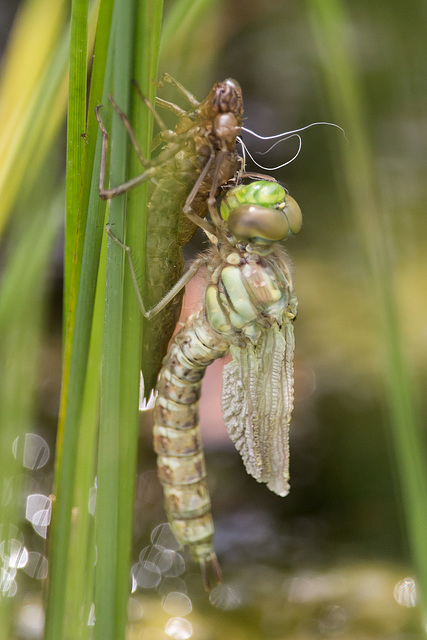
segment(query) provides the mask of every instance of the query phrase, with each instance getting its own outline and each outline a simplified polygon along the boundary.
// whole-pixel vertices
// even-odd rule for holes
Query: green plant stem
[[[82,411],[96,286],[104,224],[105,205],[100,200],[98,190],[99,163],[102,137],[98,135],[93,167],[86,162],[84,171],[85,181],[91,183],[87,220],[84,225],[79,219],[77,238],[84,237],[84,245],[81,261],[81,276],[78,262],[74,265],[70,297],[63,370],[63,378],[57,442],[55,484],[54,490],[56,498],[54,505],[50,537],[50,573],[45,630],[45,640],[54,640],[75,637],[75,627],[66,624],[66,597],[69,574],[69,550],[76,483],[79,473],[77,461]],[[108,36],[97,40],[95,63],[93,71],[95,77],[108,75],[107,53],[101,47],[108,43]],[[112,0],[103,0],[100,10],[99,22],[108,33],[111,22]],[[96,134],[90,138],[88,133],[88,145],[95,147]],[[101,103],[99,94],[93,98]],[[109,94],[106,87],[104,99]]]
[[[95,591],[95,610],[96,620],[94,636],[96,640],[117,640],[125,632],[117,629],[116,604],[119,589],[116,575],[119,521],[118,510],[120,487],[119,467],[120,433],[119,428],[123,279],[124,254],[109,237],[107,248],[106,297],[104,332],[98,457],[98,481],[96,515],[96,535],[97,557]],[[113,93],[116,101],[125,112],[129,113],[129,100],[132,45],[131,31],[133,8],[133,0],[123,0],[115,5],[111,43],[114,51],[114,70]],[[126,179],[127,140],[126,131],[118,116],[114,112],[110,139],[113,152],[110,157],[110,184],[122,184]],[[119,239],[124,240],[126,193],[111,200],[109,206],[109,223]]]
[[[88,20],[88,0],[73,0],[72,6],[70,42],[70,59],[67,130],[67,156],[66,209],[65,256],[71,256],[74,249],[79,207],[81,194],[83,161],[85,142],[82,136],[86,128],[86,91]],[[68,305],[71,283],[72,260],[65,260],[64,271],[64,306],[65,318],[68,313]]]
[[[142,318],[128,268],[126,262],[123,303],[123,316],[126,320],[122,333],[121,379],[120,432],[120,493],[118,505],[120,527],[118,533],[117,581],[119,586],[117,606],[117,638],[126,624],[128,601],[129,567],[132,543],[135,480],[138,436],[140,370],[141,366],[141,338]],[[162,20],[163,0],[147,0],[136,4],[133,64],[132,77],[136,79],[144,94],[154,105],[156,88],[154,82],[157,76],[161,24]],[[147,185],[142,184],[128,194],[126,241],[132,248],[134,258],[138,265],[144,265],[145,224],[147,200]],[[151,113],[141,102],[136,91],[132,91],[131,96],[132,125],[145,157],[150,158],[153,121]],[[135,153],[131,153],[129,167],[129,175],[137,175],[142,170]]]

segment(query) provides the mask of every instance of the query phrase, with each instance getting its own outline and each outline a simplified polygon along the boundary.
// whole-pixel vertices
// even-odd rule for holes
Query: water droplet
[[[131,588],[130,592],[133,593],[136,591],[138,585],[135,577],[135,573],[138,571],[139,567],[139,563],[136,564],[131,567]]]
[[[7,559],[7,563],[11,569],[12,568],[19,569],[24,568],[28,561],[28,552],[25,546],[19,541],[15,539],[9,539],[8,542],[9,554]],[[2,557],[6,560],[5,556]]]
[[[10,538],[6,540],[3,540],[0,544],[0,556],[3,561],[3,565],[6,571],[9,569],[15,569],[23,568],[26,564],[28,560],[28,552],[22,541],[15,538]],[[15,526],[14,528],[18,534],[19,533]]]
[[[139,562],[134,573],[135,579],[139,587],[144,588],[154,588],[160,583],[161,579],[161,575],[160,571],[156,565],[152,562],[148,561]]]
[[[10,524],[7,526],[3,524],[0,524],[0,556],[3,557],[5,553],[9,554],[9,541],[13,539],[19,541],[19,543],[23,545],[24,541],[24,537],[18,528],[14,525]]]
[[[13,482],[12,478],[8,478],[6,477],[2,478],[2,485],[3,483],[1,494],[1,504],[4,505],[8,505],[10,502],[12,498],[13,494]]]
[[[24,568],[24,572],[31,577],[38,579],[43,579],[47,577],[48,573],[48,562],[46,557],[37,552],[29,552],[28,557],[28,562]]]
[[[96,500],[97,492],[97,488],[96,486],[89,488],[88,506],[88,510],[91,515],[95,516]]]
[[[18,436],[13,443],[12,448],[13,453],[16,459],[22,459],[22,463],[25,468],[34,470],[43,467],[48,461],[50,453],[49,447],[45,440],[37,434],[27,433],[24,437]]]
[[[182,578],[174,577],[164,577],[160,585],[159,584],[158,592],[160,596],[164,597],[173,592],[187,593],[187,586]]]
[[[224,610],[231,610],[236,609],[240,606],[241,602],[241,594],[233,587],[222,584],[223,585],[218,585],[211,590],[209,597],[211,604],[215,607]]]
[[[323,612],[319,620],[319,629],[322,634],[328,635],[342,632],[348,620],[348,615],[344,608],[335,605],[327,607]]]
[[[8,569],[0,568],[0,593],[4,596],[12,597],[16,594],[17,588],[16,583],[14,579],[17,572],[16,568],[12,567]]]
[[[155,559],[158,554],[158,549],[155,547],[150,545],[142,549],[139,555],[139,560],[141,564],[144,561],[149,561],[154,562]]]
[[[165,597],[163,601],[163,608],[168,615],[177,616],[183,616],[187,615],[191,612],[192,608],[192,604],[190,598],[183,593],[177,592],[172,592]]]
[[[408,607],[412,607],[416,606],[417,600],[416,584],[414,578],[408,577],[396,583],[394,590],[394,597],[397,603],[402,606]]]
[[[51,510],[51,503],[50,499],[46,496],[42,494],[32,494],[27,497],[26,510],[26,519],[33,523],[35,515],[41,511]]]
[[[49,525],[51,516],[51,502],[49,498],[42,494],[32,494],[27,497],[26,512],[26,519],[32,523],[34,529],[41,537],[46,538],[47,536],[47,526]]]
[[[165,523],[154,528],[151,534],[151,542],[159,549],[164,549],[179,550],[181,547],[180,543],[178,542],[173,534],[169,524]]]
[[[95,604],[93,603],[91,603],[91,605],[88,617],[88,626],[94,626],[96,621],[95,610]]]
[[[158,567],[162,574],[167,577],[173,577],[181,575],[185,570],[185,562],[181,555],[174,551],[168,549],[160,550],[153,559],[153,561]]]
[[[134,621],[139,620],[144,617],[144,610],[142,605],[139,601],[134,598],[129,598],[128,605],[128,619],[130,623]]]
[[[193,632],[192,625],[188,620],[178,617],[170,618],[165,627],[165,632],[167,635],[175,640],[186,640],[192,636]]]

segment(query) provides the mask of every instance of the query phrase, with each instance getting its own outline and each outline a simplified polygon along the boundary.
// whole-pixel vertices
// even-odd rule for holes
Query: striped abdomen
[[[200,562],[205,583],[209,585],[209,571],[213,573],[217,582],[222,575],[212,546],[213,524],[210,509],[210,499],[206,479],[206,471],[199,424],[199,402],[202,378],[208,365],[227,354],[230,343],[212,329],[205,318],[204,310],[200,310],[197,314],[189,318],[186,324],[175,338],[164,360],[157,384],[158,396],[154,412],[154,447],[157,454],[158,475],[163,486],[166,511],[174,534],[180,543],[188,546],[193,557]]]

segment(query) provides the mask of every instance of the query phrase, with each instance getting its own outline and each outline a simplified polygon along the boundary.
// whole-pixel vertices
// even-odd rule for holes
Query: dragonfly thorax
[[[274,323],[280,323],[291,301],[292,283],[290,274],[281,258],[282,250],[275,254],[274,259],[245,251],[239,252],[235,250],[221,257],[221,261],[212,271],[211,282],[205,292],[205,307],[208,320],[212,327],[219,333],[227,336],[232,343],[240,344],[248,339],[252,342],[256,341],[260,329],[268,327]]]

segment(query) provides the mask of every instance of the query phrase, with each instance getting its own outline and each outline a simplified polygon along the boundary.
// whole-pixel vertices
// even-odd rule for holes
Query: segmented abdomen
[[[163,362],[157,385],[158,396],[154,413],[154,447],[158,457],[158,475],[164,489],[165,509],[175,536],[184,545],[188,545],[192,555],[200,563],[206,587],[210,584],[207,577],[209,566],[218,581],[220,570],[212,547],[213,525],[199,425],[199,400],[202,380],[207,366],[232,350],[233,360],[225,369],[222,403],[225,422],[231,438],[239,449],[248,472],[281,496],[289,491],[289,454],[288,435],[293,396],[292,356],[294,347],[292,322],[296,314],[296,299],[293,293],[292,279],[283,252],[278,248],[271,256],[263,257],[226,247],[207,257],[211,279],[206,289],[204,308],[190,318],[175,338]]]
[[[206,583],[206,574],[210,566],[216,576],[220,580],[220,570],[212,547],[213,523],[210,511],[210,500],[206,480],[206,471],[199,426],[199,401],[201,390],[201,382],[207,366],[217,359],[227,355],[230,343],[210,327],[203,310],[190,317],[184,327],[176,336],[163,362],[157,385],[158,396],[154,412],[154,447],[157,454],[158,475],[163,486],[166,512],[175,536],[181,544],[188,545],[192,555],[200,562]]]

